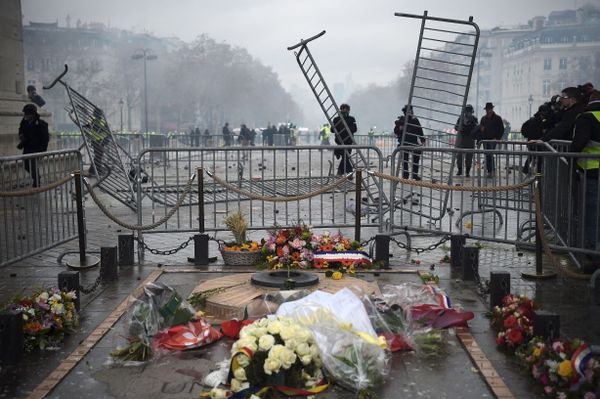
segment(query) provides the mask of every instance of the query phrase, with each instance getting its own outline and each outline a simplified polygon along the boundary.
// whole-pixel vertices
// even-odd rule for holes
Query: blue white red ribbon
[[[333,251],[318,251],[314,253],[314,260],[320,260],[330,262],[353,261],[358,261],[362,260],[366,261],[371,262],[371,259],[368,254],[362,251],[343,251],[339,252]]]
[[[577,372],[580,376],[584,377],[585,371],[585,367],[587,363],[592,356],[592,353],[588,345],[584,343],[576,350],[572,357],[571,362],[573,367]]]

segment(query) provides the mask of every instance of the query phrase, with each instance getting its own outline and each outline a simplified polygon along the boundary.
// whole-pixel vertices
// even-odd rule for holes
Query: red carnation
[[[508,334],[508,339],[511,344],[515,346],[519,345],[523,342],[524,338],[522,333],[520,329],[512,329]]]
[[[513,315],[511,315],[505,319],[503,324],[506,329],[512,328],[516,323],[517,321],[516,317]]]
[[[496,344],[499,346],[504,344],[504,337],[502,336],[498,336],[496,339]]]

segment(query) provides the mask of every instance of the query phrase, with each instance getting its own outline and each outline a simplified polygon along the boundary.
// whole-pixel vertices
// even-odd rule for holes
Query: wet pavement
[[[226,358],[232,341],[225,339],[205,348],[162,358],[142,368],[112,368],[107,366],[108,353],[122,342],[124,317],[113,327],[47,396],[54,398],[90,397],[99,398],[196,398],[202,389],[198,381],[213,368],[215,363]],[[26,397],[153,271],[170,269],[157,279],[171,285],[185,297],[201,281],[222,276],[233,270],[223,266],[221,260],[207,267],[196,267],[194,272],[182,272],[193,267],[187,263],[187,257],[193,255],[191,246],[169,257],[147,253],[142,264],[121,267],[118,281],[101,284],[92,294],[82,295],[81,325],[77,333],[67,337],[64,346],[58,351],[27,354],[17,366],[5,366],[0,369],[0,397]],[[600,340],[600,306],[600,295],[590,290],[588,283],[563,277],[542,281],[525,281],[520,276],[520,272],[534,272],[534,253],[520,252],[510,245],[483,243],[480,252],[479,274],[486,280],[490,271],[507,271],[511,273],[512,293],[526,294],[536,299],[542,309],[558,313],[561,317],[561,332],[570,337],[579,337],[596,345]],[[496,349],[493,332],[485,315],[488,308],[487,299],[477,294],[477,284],[460,280],[460,272],[451,270],[449,263],[441,263],[440,259],[450,251],[445,245],[418,255],[392,245],[391,272],[365,274],[360,277],[376,281],[380,286],[418,280],[417,273],[398,273],[403,270],[429,270],[434,263],[434,271],[440,278],[440,286],[445,289],[456,304],[475,313],[476,317],[469,324],[472,335],[514,395],[520,398],[543,397],[530,378],[521,372],[515,358]],[[387,383],[378,389],[382,398],[456,397],[475,398],[494,396],[457,338],[450,334],[447,357],[430,360],[419,359],[412,354],[400,353],[393,354],[392,371]],[[32,287],[56,285],[58,273],[68,269],[57,263],[57,258],[66,252],[77,250],[77,241],[72,241],[0,269],[0,303],[20,292],[27,293]],[[95,252],[102,246],[115,246],[120,229],[103,217],[95,207],[87,209],[89,231],[88,248]],[[185,234],[154,234],[148,237],[148,245],[163,249],[174,248],[190,236]],[[81,272],[81,285],[88,287],[98,278],[98,267]],[[342,398],[352,396],[346,391],[335,387],[318,396],[325,398]],[[441,237],[422,236],[413,239],[413,247],[426,247]],[[365,240],[374,235],[376,231],[365,229],[362,235]],[[216,243],[211,242],[210,252],[213,257],[218,254]],[[251,238],[261,238],[265,232],[252,232]]]

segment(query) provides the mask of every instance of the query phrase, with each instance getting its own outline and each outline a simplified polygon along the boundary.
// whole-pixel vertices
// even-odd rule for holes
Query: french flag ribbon
[[[321,260],[329,262],[338,262],[347,260],[356,261],[361,260],[365,260],[370,262],[371,260],[368,254],[362,251],[344,251],[340,252],[330,251],[318,251],[313,254],[315,260]]]
[[[439,301],[439,305],[444,308],[447,309],[452,309],[452,303],[450,298],[443,290],[433,287],[430,286],[432,290],[433,294],[437,295]]]
[[[571,362],[574,369],[583,377],[585,370],[585,366],[589,360],[592,356],[592,353],[588,345],[584,343],[575,351],[571,359]]]

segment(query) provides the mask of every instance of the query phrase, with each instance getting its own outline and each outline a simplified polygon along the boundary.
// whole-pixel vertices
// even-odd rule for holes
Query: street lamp
[[[532,95],[530,95],[528,99],[529,107],[529,114],[531,118],[532,116],[532,105],[534,100]]]
[[[124,102],[122,98],[121,98],[118,103],[120,107],[120,132],[123,133],[123,110]]]
[[[132,55],[132,59],[143,59],[144,63],[144,132],[147,133],[148,131],[148,119],[147,96],[147,65],[146,61],[154,60],[158,58],[157,55],[153,54],[151,49],[140,49],[136,50],[136,53]]]

